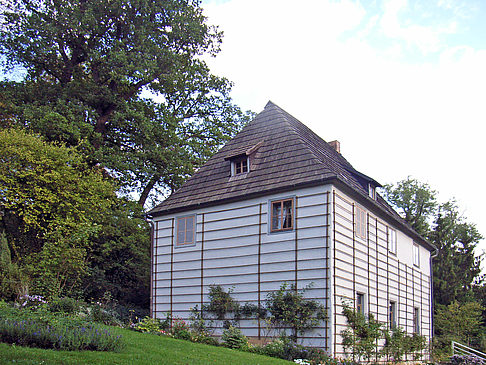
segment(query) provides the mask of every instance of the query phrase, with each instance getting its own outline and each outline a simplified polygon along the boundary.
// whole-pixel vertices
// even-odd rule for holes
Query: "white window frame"
[[[387,231],[388,239],[388,248],[390,253],[397,254],[397,231],[394,229],[390,227],[389,226]]]
[[[234,160],[231,161],[231,176],[241,176],[247,174],[249,171],[250,173],[250,160],[248,156],[245,157],[232,159]],[[247,171],[245,172],[236,173],[236,164],[244,160],[245,160],[246,157],[246,161]]]
[[[357,205],[355,205],[354,210],[354,231],[355,236],[363,240],[367,240],[367,213],[364,209]]]
[[[368,185],[368,194],[371,199],[376,200],[376,190],[375,186],[370,183]]]
[[[197,222],[195,214],[176,217],[176,224],[175,231],[176,229],[175,240],[175,247],[184,247],[191,246],[195,245],[196,227]],[[193,223],[192,236],[190,240],[188,240],[187,233],[187,223],[186,223],[188,219],[192,219]],[[180,234],[182,231],[184,234],[184,238],[182,242],[179,242]],[[180,225],[183,221],[185,225],[184,230],[180,230]]]
[[[413,265],[417,267],[420,267],[420,248],[418,244],[414,242],[413,244],[412,251],[412,255]]]

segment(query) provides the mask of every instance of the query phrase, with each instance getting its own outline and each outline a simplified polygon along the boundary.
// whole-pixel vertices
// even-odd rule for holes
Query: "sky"
[[[439,193],[439,200],[444,202],[455,197],[462,214],[486,236],[485,208],[486,148],[486,0],[371,0],[367,1],[333,0],[204,0],[202,4],[209,24],[217,25],[224,33],[222,49],[218,56],[207,60],[213,73],[227,78],[234,82],[232,97],[240,107],[260,113],[269,99],[297,118],[327,141],[340,140],[342,154],[355,168],[383,184],[397,182],[410,176],[428,184]],[[482,240],[479,251],[486,250],[486,240]]]

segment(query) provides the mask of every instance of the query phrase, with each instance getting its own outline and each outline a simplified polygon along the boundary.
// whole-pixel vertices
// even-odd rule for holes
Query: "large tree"
[[[231,101],[229,94],[231,84],[228,80],[211,75],[201,56],[206,54],[213,55],[218,52],[222,33],[206,23],[199,1],[185,0],[87,0],[76,2],[62,0],[16,0],[10,2],[3,11],[0,35],[0,49],[6,60],[6,68],[24,67],[26,76],[21,82],[2,82],[4,98],[2,114],[12,115],[16,123],[40,133],[50,140],[59,140],[75,146],[87,137],[84,150],[92,165],[101,164],[120,180],[126,190],[140,192],[139,202],[142,206],[154,188],[164,191],[174,189],[226,139],[234,134],[246,117]]]
[[[448,305],[455,301],[462,303],[472,300],[474,295],[473,290],[484,281],[480,267],[482,256],[475,253],[475,249],[482,237],[475,225],[469,222],[459,212],[455,202],[437,203],[437,192],[431,189],[430,186],[409,177],[393,185],[387,185],[384,190],[384,194],[387,199],[398,211],[409,224],[419,233],[437,247],[437,256],[434,260],[433,271],[434,300],[436,304]]]

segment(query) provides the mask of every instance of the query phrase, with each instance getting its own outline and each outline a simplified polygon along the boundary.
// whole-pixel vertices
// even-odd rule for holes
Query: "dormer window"
[[[256,144],[250,144],[246,145],[230,150],[228,154],[224,159],[226,161],[230,161],[231,170],[230,181],[237,180],[246,177],[247,173],[254,169],[254,163],[255,155],[258,149],[263,145],[263,141],[261,141]]]
[[[232,174],[233,176],[246,173],[250,170],[249,169],[248,159],[245,155],[243,158],[235,159],[232,163]]]
[[[374,200],[376,200],[376,190],[375,186],[371,185],[373,184],[368,184],[368,189],[369,197]]]

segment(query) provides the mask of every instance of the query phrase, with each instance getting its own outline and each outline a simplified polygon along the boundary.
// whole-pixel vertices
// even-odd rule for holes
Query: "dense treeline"
[[[125,304],[147,306],[149,296],[150,244],[149,225],[144,221],[143,210],[176,188],[247,121],[250,113],[243,113],[230,99],[231,82],[211,74],[201,56],[216,55],[223,35],[217,28],[207,24],[198,1],[99,0],[69,1],[20,0],[6,3],[1,10],[0,43],[3,77],[0,90],[0,299],[14,299],[26,293],[43,295],[48,298],[66,296],[95,300],[108,295]]]
[[[465,217],[461,214],[455,201],[439,202],[437,198],[437,192],[428,185],[411,178],[408,178],[393,185],[385,186],[384,195],[413,228],[437,248],[436,256],[433,260],[433,289],[435,324],[434,328],[436,350],[448,352],[452,339],[486,351],[486,295],[486,288],[484,278],[481,269],[482,254],[477,252],[477,245],[483,237],[479,232],[474,224],[467,221]]]

